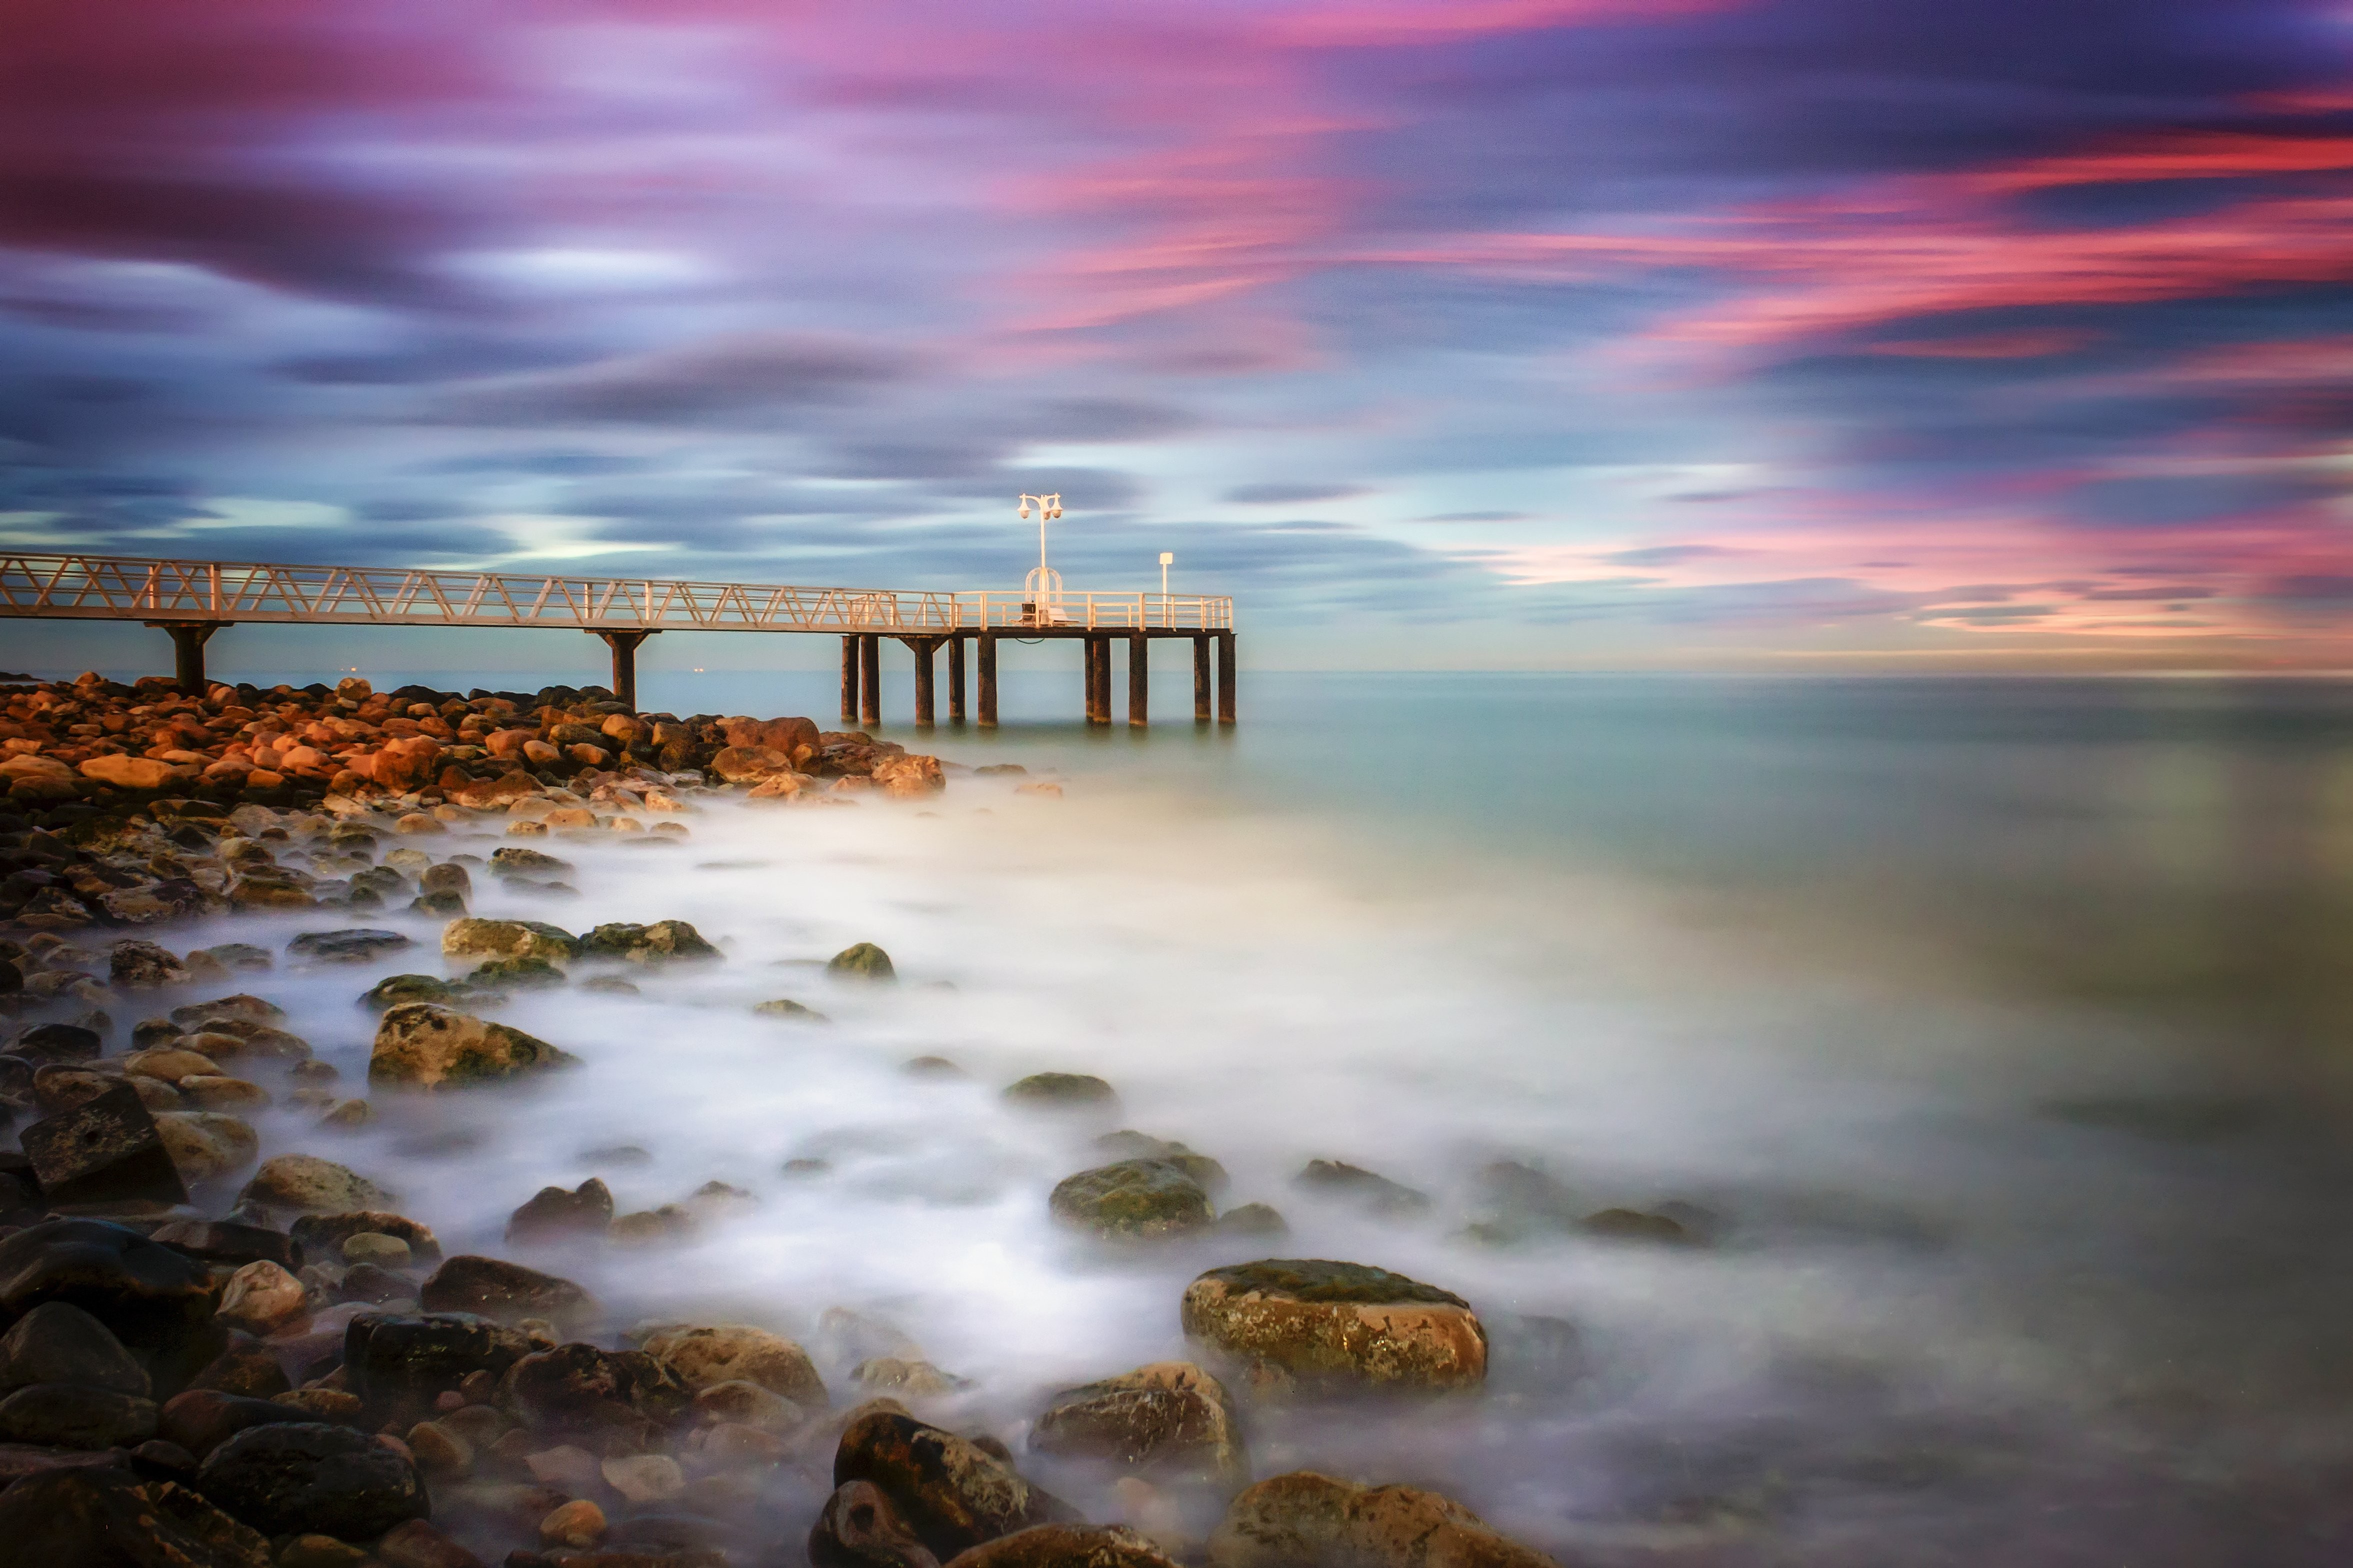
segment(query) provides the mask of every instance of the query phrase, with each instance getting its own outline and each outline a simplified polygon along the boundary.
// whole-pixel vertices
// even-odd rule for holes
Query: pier
[[[135,621],[172,637],[177,685],[192,696],[206,689],[206,646],[217,632],[240,623],[553,629],[594,635],[608,645],[616,698],[636,709],[636,652],[646,638],[669,630],[794,633],[840,637],[842,720],[880,724],[881,644],[899,641],[914,659],[914,723],[936,724],[938,652],[947,650],[949,722],[966,721],[968,667],[977,677],[974,715],[982,728],[997,724],[998,647],[1003,640],[1082,643],[1087,722],[1113,724],[1113,644],[1126,647],[1128,725],[1147,725],[1150,644],[1178,639],[1191,643],[1195,722],[1236,722],[1236,637],[1231,597],[1145,592],[857,589],[540,574],[233,563],[68,553],[0,552],[0,618]]]

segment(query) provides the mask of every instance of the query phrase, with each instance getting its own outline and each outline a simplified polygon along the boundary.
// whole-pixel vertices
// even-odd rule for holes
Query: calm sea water
[[[934,1415],[1019,1440],[1044,1392],[1183,1351],[1175,1308],[1185,1280],[1234,1247],[1108,1259],[1053,1231],[1043,1194],[1118,1123],[1206,1150],[1294,1227],[1283,1251],[1382,1264],[1461,1292],[1489,1319],[1497,1355],[1485,1397],[1403,1412],[1257,1411],[1253,1463],[1436,1485],[1568,1562],[1695,1564],[2345,1563],[2353,1537],[2353,684],[2201,680],[1817,680],[1477,676],[1250,676],[1238,730],[1195,730],[1181,679],[1155,689],[1162,726],[1092,733],[1075,724],[1076,677],[1014,669],[1001,731],[883,731],[963,763],[1018,762],[1066,783],[1060,802],[965,779],[927,808],[705,812],[677,855],[578,845],[580,899],[554,908],[486,891],[483,909],[564,921],[686,917],[729,947],[723,970],[649,980],[638,1000],[560,994],[518,999],[510,1018],[587,1058],[561,1084],[395,1113],[355,1142],[281,1130],[385,1177],[459,1241],[493,1242],[503,1214],[544,1181],[579,1181],[617,1140],[644,1145],[651,1164],[604,1171],[628,1207],[670,1201],[716,1177],[760,1199],[683,1251],[575,1262],[624,1315],[732,1310],[809,1338],[840,1380],[858,1351],[828,1307],[887,1322],[973,1386]],[[1542,1169],[1589,1207],[1693,1205],[1713,1242],[1679,1248],[1534,1228],[1498,1241],[1485,1168],[1506,1158]],[[649,707],[835,718],[831,679],[649,672]],[[1118,1122],[1074,1129],[1008,1116],[995,1089],[1044,1068],[1102,1073],[1124,1097]],[[367,1027],[351,995],[410,962],[277,982],[315,1039],[363,1071]],[[1428,1213],[1383,1217],[1293,1185],[1308,1158],[1346,1159],[1430,1194]],[[911,984],[884,996],[830,992],[808,963],[857,939],[889,947]],[[1042,1477],[1104,1518],[1125,1507],[1103,1477],[1039,1466]],[[801,997],[835,1022],[798,1031],[748,1016],[767,996]],[[925,1051],[962,1062],[967,1083],[911,1081],[898,1064]],[[1176,1500],[1185,1529],[1206,1529],[1215,1500]]]

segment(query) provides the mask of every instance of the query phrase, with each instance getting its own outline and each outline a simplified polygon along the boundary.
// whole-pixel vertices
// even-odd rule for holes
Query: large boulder
[[[716,752],[709,765],[709,772],[727,783],[758,782],[771,776],[794,771],[794,761],[789,753],[761,746],[730,746]]]
[[[555,926],[537,921],[480,919],[469,917],[452,921],[444,929],[441,946],[445,955],[492,957],[540,957],[558,963],[572,961],[577,954],[578,943],[571,934]]]
[[[480,1372],[501,1380],[512,1365],[543,1347],[524,1332],[470,1313],[440,1313],[420,1316],[366,1315],[354,1318],[345,1330],[343,1365],[349,1391],[375,1405],[406,1401],[428,1406],[440,1394],[456,1390],[468,1376]]]
[[[574,1191],[553,1185],[544,1187],[512,1213],[504,1233],[510,1245],[532,1245],[601,1237],[611,1228],[615,1206],[608,1188],[600,1178],[590,1177]]]
[[[152,1393],[151,1378],[104,1324],[79,1308],[60,1300],[37,1305],[16,1321],[0,1340],[0,1392],[42,1384],[66,1384],[91,1387],[144,1399]]]
[[[434,1003],[401,1003],[386,1011],[377,1030],[368,1068],[371,1083],[428,1089],[494,1081],[541,1069],[575,1064],[576,1058],[508,1025],[491,1023]]]
[[[727,748],[765,748],[783,755],[793,763],[815,755],[822,744],[821,733],[814,721],[803,717],[782,717],[763,721],[744,717],[729,717],[718,721]]]
[[[1212,1568],[1294,1568],[1315,1564],[1347,1564],[1354,1568],[1558,1568],[1552,1558],[1495,1532],[1469,1510],[1436,1493],[1398,1485],[1362,1488],[1313,1472],[1303,1471],[1271,1478],[1237,1495],[1208,1545]]]
[[[873,766],[871,775],[876,786],[895,798],[917,798],[944,790],[945,782],[941,763],[934,755],[907,754],[878,758]]]
[[[0,1240],[0,1317],[13,1324],[46,1302],[65,1302],[90,1315],[152,1368],[184,1356],[195,1356],[190,1370],[218,1352],[213,1323],[213,1283],[206,1267],[131,1228],[100,1220],[66,1218],[45,1221]]]
[[[47,1568],[269,1568],[270,1544],[261,1533],[232,1518],[193,1491],[170,1481],[136,1479],[129,1470],[111,1467],[100,1468],[53,1468],[27,1476],[0,1493],[0,1535],[8,1563]]]
[[[844,1429],[835,1458],[833,1481],[837,1488],[853,1480],[869,1481],[891,1498],[923,1544],[944,1562],[965,1549],[1033,1525],[1079,1522],[1079,1515],[1065,1503],[1027,1482],[1009,1465],[966,1439],[890,1409],[872,1409]]]
[[[297,1153],[276,1156],[262,1164],[243,1190],[240,1200],[269,1209],[308,1214],[332,1214],[371,1208],[392,1202],[395,1194],[346,1167],[317,1156]]]
[[[247,1168],[259,1157],[259,1136],[247,1121],[227,1113],[206,1111],[166,1111],[154,1114],[157,1133],[183,1181],[192,1187]]]
[[[887,952],[872,942],[860,942],[837,953],[827,963],[826,973],[830,976],[839,979],[893,983],[897,978],[894,966]]]
[[[407,1520],[429,1516],[426,1489],[411,1459],[370,1434],[326,1424],[293,1423],[252,1426],[231,1436],[205,1458],[194,1485],[208,1500],[266,1534],[311,1531],[346,1540],[371,1540]]]
[[[0,1398],[0,1443],[20,1443],[84,1449],[128,1447],[153,1438],[156,1433],[157,1407],[151,1400],[102,1388],[67,1383],[41,1383],[22,1387]]]
[[[1254,1380],[1267,1386],[1291,1382],[1342,1386],[1443,1389],[1480,1384],[1486,1374],[1486,1333],[1467,1302],[1450,1292],[1372,1266],[1325,1260],[1271,1259],[1208,1270],[1195,1279],[1184,1295],[1180,1317],[1186,1334],[1248,1365]]]
[[[136,757],[122,753],[110,753],[86,759],[79,765],[82,775],[122,789],[156,790],[194,780],[198,774],[195,768],[151,758]]]
[[[607,1351],[588,1343],[574,1342],[522,1357],[507,1374],[501,1394],[534,1427],[593,1422],[608,1407],[618,1406],[665,1424],[685,1409],[692,1393],[672,1369],[642,1351]]]
[[[172,1205],[186,1202],[186,1187],[152,1114],[134,1084],[121,1083],[25,1128],[20,1141],[45,1196],[54,1205],[138,1202]]]
[[[579,941],[582,957],[621,959],[639,963],[658,963],[674,960],[717,960],[723,954],[702,936],[691,923],[678,921],[664,921],[647,925],[611,923],[597,926]]]
[[[949,1568],[1179,1568],[1176,1561],[1137,1531],[1125,1526],[1095,1526],[1081,1524],[1049,1524],[1034,1526],[977,1545],[954,1558]]]
[[[1204,1369],[1187,1362],[1155,1363],[1123,1375],[1060,1393],[1034,1425],[1029,1440],[1032,1449],[1060,1456],[1100,1458],[1154,1473],[1199,1476],[1231,1481],[1247,1476],[1247,1461],[1233,1405],[1224,1387]]]
[[[791,1340],[749,1324],[665,1327],[646,1337],[642,1349],[671,1367],[691,1389],[699,1390],[726,1382],[746,1381],[781,1395],[805,1409],[822,1410],[830,1403],[828,1394],[806,1350]]]
[[[114,943],[109,953],[109,983],[118,989],[156,989],[187,983],[192,975],[174,953],[153,942],[132,940]]]
[[[1191,1176],[1175,1163],[1154,1160],[1129,1160],[1078,1173],[1059,1183],[1050,1196],[1050,1210],[1058,1220],[1108,1238],[1144,1239],[1186,1235],[1210,1228],[1216,1216],[1208,1194]]]
[[[503,1260],[462,1254],[448,1259],[421,1285],[418,1300],[427,1312],[469,1312],[506,1323],[526,1319],[543,1319],[565,1329],[593,1322],[599,1310],[594,1297],[575,1282]]]

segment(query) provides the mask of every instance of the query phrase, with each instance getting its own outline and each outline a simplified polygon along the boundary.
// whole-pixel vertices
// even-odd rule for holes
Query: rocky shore
[[[1205,1268],[1166,1308],[1191,1358],[1120,1368],[1054,1394],[1006,1431],[961,1420],[960,1381],[903,1341],[841,1313],[830,1353],[736,1318],[637,1320],[575,1279],[611,1255],[672,1243],[750,1195],[714,1181],[674,1205],[621,1213],[603,1180],[548,1185],[512,1212],[499,1247],[445,1249],[432,1212],[409,1212],[377,1171],[272,1142],[290,1124],[313,1137],[594,1067],[520,1025],[535,991],[634,993],[640,980],[730,960],[694,926],[656,911],[589,929],[475,913],[482,889],[561,906],[577,875],[570,845],[673,849],[720,795],[793,808],[937,796],[965,769],[804,720],[632,715],[601,692],[216,687],[202,700],[92,678],[3,689],[0,932],[0,1563],[276,1568],[695,1568],[812,1563],[822,1568],[1343,1564],[1381,1568],[1541,1568],[1551,1561],[1432,1490],[1253,1464],[1252,1430],[1271,1413],[1412,1412],[1482,1397],[1489,1331],[1461,1295],[1367,1263],[1274,1258],[1285,1224],[1266,1203],[1228,1204],[1228,1174],[1211,1154],[1125,1129],[1092,1141],[1095,1162],[1036,1192],[1034,1202],[1109,1266],[1213,1244],[1249,1259]],[[374,1019],[363,1085],[315,1051],[271,990],[282,969],[397,964],[353,997]],[[1572,1213],[1539,1172],[1497,1171],[1495,1226],[1573,1226],[1652,1241],[1693,1241],[1697,1215]],[[1115,1112],[1116,1087],[1086,1074],[1042,1072],[1004,1087],[1006,1114],[1071,1119]],[[1356,1166],[1317,1161],[1298,1185],[1387,1213],[1425,1197]],[[824,966],[837,988],[899,985],[891,954],[860,942]],[[279,912],[283,946],[200,941],[207,917]],[[413,937],[356,921],[367,910],[439,929],[438,962],[409,969]],[[1118,1499],[1117,1522],[1097,1522],[1039,1482],[1043,1473]],[[823,1014],[782,996],[755,1008],[788,1030]],[[916,1078],[958,1075],[952,1059],[912,1059]]]

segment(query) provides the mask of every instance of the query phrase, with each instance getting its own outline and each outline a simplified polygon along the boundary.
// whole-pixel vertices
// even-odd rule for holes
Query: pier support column
[[[961,726],[967,721],[965,638],[961,633],[949,637],[947,641],[949,696],[949,717],[952,726]]]
[[[207,689],[203,647],[214,633],[233,622],[158,622],[143,623],[148,626],[166,630],[174,641],[175,659],[175,679],[181,693],[193,698],[201,698]]]
[[[1231,630],[1217,633],[1218,647],[1218,722],[1229,725],[1236,723],[1236,636]]]
[[[1194,698],[1194,719],[1198,725],[1208,723],[1212,719],[1211,670],[1209,637],[1204,634],[1192,637]]]
[[[997,634],[984,630],[977,637],[977,688],[978,724],[984,728],[997,728],[998,723],[998,682]]]
[[[941,638],[931,637],[912,637],[902,638],[913,657],[914,677],[914,722],[918,727],[930,728],[935,726],[935,653]]]
[[[845,725],[855,723],[859,715],[860,664],[858,639],[854,635],[845,635],[841,639],[840,717]]]
[[[1149,671],[1148,654],[1149,637],[1141,631],[1129,636],[1127,721],[1130,727],[1148,727],[1148,684]]]
[[[859,638],[860,672],[860,715],[861,725],[870,729],[880,725],[880,634],[860,634]]]
[[[1111,721],[1109,637],[1102,635],[1088,635],[1083,639],[1085,653],[1085,720],[1089,725],[1108,725]]]
[[[634,713],[638,709],[635,664],[636,649],[649,636],[658,635],[658,630],[601,631],[594,633],[607,644],[611,653],[613,689],[617,700]]]

